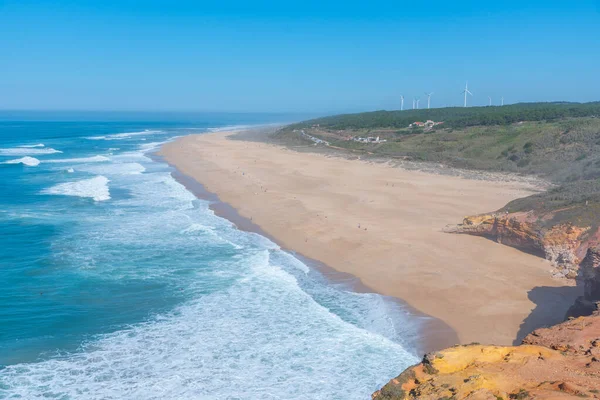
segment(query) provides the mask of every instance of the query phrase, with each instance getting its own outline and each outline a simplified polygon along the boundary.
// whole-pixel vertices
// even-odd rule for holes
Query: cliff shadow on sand
[[[537,329],[551,326],[563,322],[568,311],[578,297],[583,294],[583,288],[580,282],[575,286],[564,286],[556,287],[540,286],[534,288],[528,292],[528,298],[535,304],[535,308],[531,312],[523,321],[512,345],[519,345],[527,335]]]

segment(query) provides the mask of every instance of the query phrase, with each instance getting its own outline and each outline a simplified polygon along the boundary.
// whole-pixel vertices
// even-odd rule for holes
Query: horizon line
[[[359,110],[339,110],[319,111],[315,110],[309,111],[250,111],[228,110],[187,110],[183,109],[179,110],[175,109],[156,110],[148,109],[129,109],[125,110],[111,109],[56,109],[0,108],[0,113],[101,113],[136,113],[147,114],[154,113],[177,114],[200,114],[204,113],[209,114],[275,114],[279,115],[292,114],[314,114],[337,113],[356,113],[386,111],[391,112],[400,111],[404,112],[411,111],[425,111],[433,109],[454,108],[464,108],[462,105],[446,105],[446,106],[426,108],[399,110],[401,109],[376,109],[357,111]],[[500,105],[490,105],[493,107],[503,107],[524,104],[588,104],[600,102],[600,100],[596,100],[583,102],[559,100],[554,100],[550,101],[535,101],[511,103]],[[491,106],[487,105],[473,105],[466,108],[482,108]]]

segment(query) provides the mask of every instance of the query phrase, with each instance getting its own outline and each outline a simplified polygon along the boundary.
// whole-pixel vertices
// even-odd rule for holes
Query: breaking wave
[[[397,371],[418,360],[398,344],[380,335],[349,324],[317,302],[299,286],[297,280],[270,260],[269,251],[262,250],[219,265],[225,276],[214,275],[215,280],[243,272],[244,276],[227,289],[215,291],[182,305],[172,312],[131,328],[105,335],[87,344],[77,353],[36,363],[15,365],[6,367],[0,380],[11,394],[31,399],[52,397],[102,399],[130,398],[145,399],[210,399],[214,398],[263,399],[365,399]],[[359,293],[356,302],[361,302]]]
[[[77,158],[59,159],[49,160],[43,161],[46,163],[82,163],[103,162],[110,161],[110,159],[104,156],[96,155],[98,156],[96,156]]]
[[[33,157],[26,156],[21,158],[7,161],[6,161],[1,164],[20,164],[18,163],[28,166],[36,166],[40,164],[39,160]]]
[[[88,172],[93,174],[108,175],[133,175],[140,174],[146,171],[146,168],[142,165],[136,162],[124,162],[120,163],[106,163],[83,166],[79,167],[78,170]]]
[[[115,134],[105,135],[86,137],[86,139],[93,140],[122,140],[131,137],[143,135],[150,135],[164,133],[163,131],[157,130],[143,130],[145,131],[131,132],[127,132]]]
[[[0,156],[16,156],[37,155],[50,154],[59,153],[63,152],[52,148],[45,148],[23,147],[17,147],[15,148],[0,148]]]
[[[62,183],[46,189],[41,193],[45,194],[58,195],[73,196],[91,198],[95,201],[103,201],[111,199],[108,184],[109,180],[103,176],[98,176],[93,178],[72,182]]]

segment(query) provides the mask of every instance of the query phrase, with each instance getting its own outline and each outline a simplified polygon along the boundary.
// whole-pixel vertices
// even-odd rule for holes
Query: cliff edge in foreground
[[[475,344],[454,347],[425,355],[421,363],[409,368],[371,396],[375,400],[427,399],[491,399],[519,399],[538,398],[551,399],[600,398],[600,311],[590,316],[575,318],[550,328],[538,329],[526,337],[521,346],[486,346]]]

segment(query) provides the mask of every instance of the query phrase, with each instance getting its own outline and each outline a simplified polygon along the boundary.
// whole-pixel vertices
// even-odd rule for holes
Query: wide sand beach
[[[164,145],[159,154],[182,173],[194,179],[278,241],[284,247],[321,262],[335,269],[356,276],[368,287],[382,294],[400,298],[418,310],[446,322],[456,332],[461,343],[475,342],[501,344],[511,344],[535,328],[559,322],[578,293],[577,289],[551,277],[551,265],[543,259],[480,237],[442,233],[443,226],[460,222],[464,216],[496,210],[512,200],[532,193],[536,187],[523,181],[490,181],[406,170],[389,165],[295,151],[272,144],[230,139],[231,131],[182,137]]]

